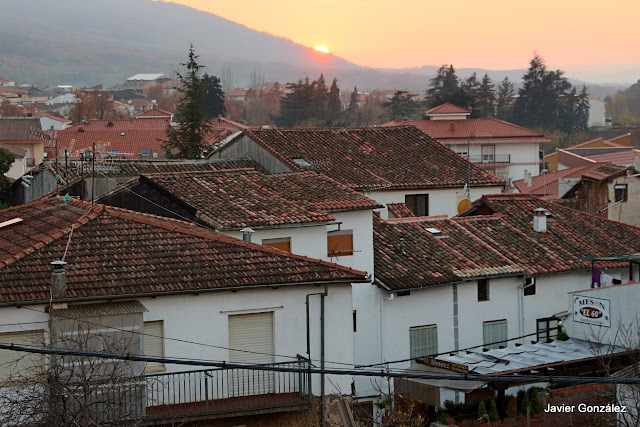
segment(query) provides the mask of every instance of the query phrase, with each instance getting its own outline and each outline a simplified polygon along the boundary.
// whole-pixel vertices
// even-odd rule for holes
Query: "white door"
[[[274,349],[273,312],[250,314],[230,315],[228,319],[229,331],[230,362],[241,364],[265,364],[274,363]],[[242,396],[274,393],[274,372],[243,369],[232,369],[229,384],[229,396]]]

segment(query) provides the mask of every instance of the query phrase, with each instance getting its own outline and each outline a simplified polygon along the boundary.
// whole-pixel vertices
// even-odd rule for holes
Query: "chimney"
[[[543,208],[538,208],[534,210],[533,227],[534,231],[540,233],[547,233],[547,219],[546,214],[547,210]]]
[[[84,130],[83,126],[78,126],[77,131],[78,132],[84,132]]]
[[[455,122],[452,121],[450,124],[450,133],[455,133]]]
[[[221,114],[219,114],[218,117],[218,122],[223,122],[223,118]]]
[[[524,183],[528,186],[526,187],[531,187],[532,183],[532,177],[530,172],[527,171],[529,170],[525,170],[524,173]]]
[[[51,261],[52,273],[52,287],[51,292],[53,297],[60,297],[66,295],[66,279],[65,266],[67,263],[63,261]]]
[[[247,227],[241,230],[243,234],[243,241],[251,242],[251,236],[255,231],[252,229]]]

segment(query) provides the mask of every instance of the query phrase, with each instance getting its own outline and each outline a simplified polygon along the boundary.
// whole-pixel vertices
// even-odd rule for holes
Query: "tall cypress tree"
[[[515,91],[514,84],[510,81],[508,77],[505,77],[502,82],[498,84],[496,96],[497,95],[496,117],[503,120],[509,121],[511,117],[512,105],[513,100],[515,95]]]
[[[179,123],[179,127],[173,127],[168,123],[166,133],[168,137],[163,146],[168,150],[178,149],[177,157],[195,159],[200,158],[206,147],[205,139],[212,128],[205,113],[204,101],[205,97],[205,84],[199,72],[205,67],[197,63],[199,56],[195,54],[192,44],[189,49],[188,62],[180,64],[186,68],[184,74],[178,73],[177,76],[183,87],[177,89],[183,96],[176,109],[176,117]]]
[[[340,90],[337,84],[337,78],[334,78],[331,86],[329,91],[328,100],[328,104],[327,106],[329,115],[329,119],[334,125],[340,114],[341,108],[340,94]]]
[[[205,93],[204,98],[204,112],[207,117],[216,117],[220,115],[224,115],[225,111],[224,98],[225,98],[219,78],[215,76],[210,76],[205,73],[202,79]]]
[[[495,93],[494,88],[495,86],[493,82],[489,77],[488,74],[485,74],[478,88],[477,95],[477,100],[476,104],[477,112],[479,117],[494,117],[494,107]]]

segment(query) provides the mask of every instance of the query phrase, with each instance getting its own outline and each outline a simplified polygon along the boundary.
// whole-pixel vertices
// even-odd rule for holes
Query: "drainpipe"
[[[309,297],[315,295],[320,295],[321,299],[320,312],[321,327],[320,336],[320,359],[322,372],[321,375],[321,425],[326,426],[325,419],[326,408],[325,401],[325,375],[324,371],[325,365],[325,297],[328,296],[328,284],[325,283],[325,287],[324,292],[307,294],[305,298],[306,310],[306,327],[307,349],[307,355],[309,359],[309,364],[311,363],[310,342],[310,306]],[[312,393],[311,374],[309,377],[310,384],[309,388]]]

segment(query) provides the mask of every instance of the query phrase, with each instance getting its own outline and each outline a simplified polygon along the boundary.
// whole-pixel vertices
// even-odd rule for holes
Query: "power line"
[[[192,366],[202,366],[226,369],[244,369],[274,372],[321,374],[349,376],[382,377],[389,378],[426,379],[460,381],[504,382],[509,383],[536,382],[595,384],[640,384],[640,378],[584,377],[560,377],[537,375],[482,375],[474,374],[454,375],[418,374],[405,372],[401,373],[378,371],[367,371],[328,369],[321,369],[313,367],[303,368],[297,368],[264,364],[242,364],[222,362],[208,362],[186,359],[148,357],[135,354],[117,354],[111,353],[65,350],[40,349],[6,344],[0,344],[0,349],[37,354],[68,356],[78,356],[129,361],[135,361]],[[172,374],[179,374],[179,371]]]

